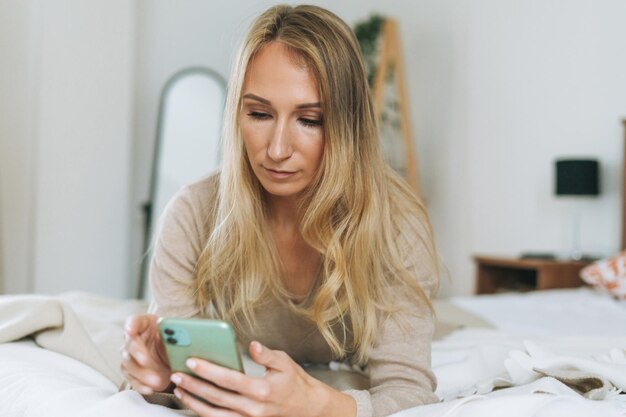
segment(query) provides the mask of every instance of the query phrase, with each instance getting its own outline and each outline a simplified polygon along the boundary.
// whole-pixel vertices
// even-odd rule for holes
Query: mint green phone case
[[[194,319],[160,318],[158,322],[160,334],[173,372],[182,372],[190,374],[194,374],[185,364],[186,360],[191,357],[204,359],[215,364],[243,372],[241,357],[237,346],[235,333],[229,323],[220,320]]]

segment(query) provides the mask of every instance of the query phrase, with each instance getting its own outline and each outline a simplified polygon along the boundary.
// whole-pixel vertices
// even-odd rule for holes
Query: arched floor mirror
[[[142,266],[136,294],[138,298],[149,298],[150,294],[148,282],[149,266],[151,258],[151,250],[155,235],[159,228],[159,221],[167,204],[180,188],[202,177],[218,167],[220,152],[220,141],[223,113],[226,95],[226,82],[220,74],[207,68],[195,67],[182,70],[172,76],[162,89],[158,118],[158,123],[150,189],[150,199],[144,206],[145,219]]]

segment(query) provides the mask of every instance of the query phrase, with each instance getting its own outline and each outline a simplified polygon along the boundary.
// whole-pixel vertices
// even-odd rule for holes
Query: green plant
[[[371,87],[375,78],[377,62],[377,58],[379,50],[379,40],[382,26],[386,18],[377,14],[372,14],[368,20],[357,23],[354,28],[354,32],[359,44],[364,60],[367,74],[368,82]]]

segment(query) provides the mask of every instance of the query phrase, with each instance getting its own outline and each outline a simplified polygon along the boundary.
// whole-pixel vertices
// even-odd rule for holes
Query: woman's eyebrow
[[[296,108],[300,109],[307,108],[321,108],[321,104],[320,102],[316,102],[314,103],[307,103],[296,106]]]
[[[262,103],[267,105],[271,105],[271,102],[268,100],[256,95],[249,93],[243,96],[244,99],[247,99],[246,98],[261,102]]]
[[[271,105],[270,101],[266,99],[251,93],[248,93],[243,96],[244,99],[250,99],[261,102],[262,103],[267,105]],[[313,103],[306,103],[297,105],[296,108],[300,109],[305,108],[321,108],[321,103],[319,102],[315,102]]]

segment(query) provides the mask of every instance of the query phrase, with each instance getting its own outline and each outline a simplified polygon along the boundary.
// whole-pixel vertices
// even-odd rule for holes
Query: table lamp
[[[561,159],[556,161],[556,169],[555,194],[559,197],[596,197],[600,194],[599,185],[599,161],[592,159]],[[583,259],[583,254],[580,247],[580,221],[579,204],[577,204],[573,219],[573,248],[570,254],[571,260],[579,260]]]

